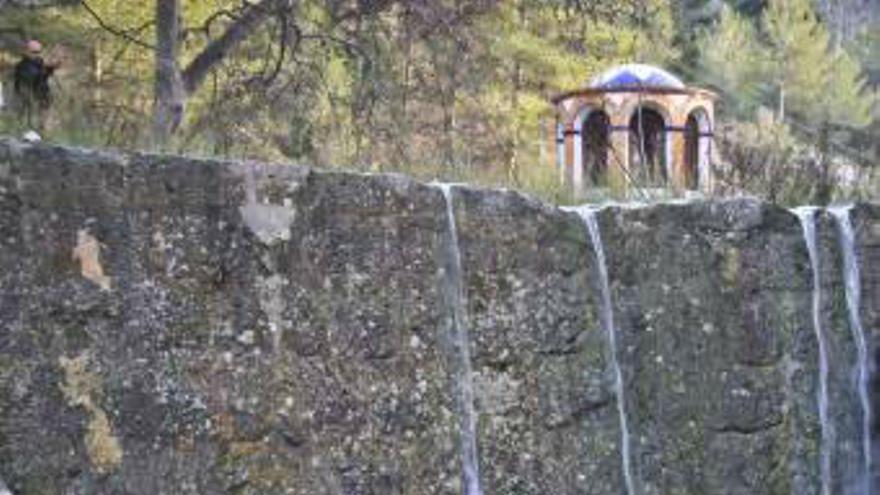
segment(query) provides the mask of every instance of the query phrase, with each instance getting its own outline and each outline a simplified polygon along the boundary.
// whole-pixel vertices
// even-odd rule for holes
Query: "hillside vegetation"
[[[38,38],[62,65],[53,83],[55,101],[46,132],[47,140],[91,146],[152,149],[182,153],[265,159],[376,171],[399,171],[430,179],[467,181],[526,189],[556,202],[568,202],[552,158],[553,112],[548,98],[559,92],[584,86],[598,71],[626,61],[661,65],[681,75],[688,83],[712,88],[721,94],[717,139],[725,163],[723,193],[752,193],[779,202],[821,202],[877,195],[872,171],[880,160],[880,62],[880,9],[856,1],[758,0],[594,0],[359,0],[158,0],[154,1],[90,0],[40,8],[21,7],[49,2],[7,2],[0,4],[0,67],[9,96],[11,71],[25,39]],[[24,132],[13,111],[0,112],[0,130],[10,133]]]

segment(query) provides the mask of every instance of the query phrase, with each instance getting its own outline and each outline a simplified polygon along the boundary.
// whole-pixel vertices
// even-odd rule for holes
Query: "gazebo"
[[[705,89],[687,86],[676,76],[658,67],[639,64],[627,64],[610,69],[598,76],[585,88],[564,93],[553,98],[557,116],[556,146],[557,162],[563,181],[572,188],[576,197],[583,197],[588,186],[626,191],[635,188],[663,188],[681,192],[688,190],[711,192],[715,93]]]

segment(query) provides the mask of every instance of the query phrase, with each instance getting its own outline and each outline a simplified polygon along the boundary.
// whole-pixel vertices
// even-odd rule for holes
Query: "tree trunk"
[[[156,64],[153,141],[156,146],[163,147],[177,128],[182,120],[185,102],[185,97],[178,63],[179,47],[178,38],[180,30],[180,0],[156,0],[156,51],[155,58]]]
[[[817,186],[815,200],[816,204],[824,206],[831,202],[834,187],[831,178],[830,135],[830,127],[827,121],[822,124],[819,133],[818,145],[819,157],[819,178]]]
[[[401,15],[401,21],[403,28],[403,52],[404,64],[402,78],[400,110],[396,120],[399,126],[396,136],[397,161],[399,166],[408,167],[412,165],[410,158],[411,152],[412,126],[409,109],[410,87],[413,69],[413,39],[412,16],[410,4],[406,4]]]
[[[442,90],[441,94],[443,111],[443,153],[445,165],[450,169],[455,170],[458,164],[456,158],[455,141],[455,107],[456,99],[457,79],[454,73],[454,63],[450,63],[447,82],[448,86]]]
[[[513,70],[513,79],[511,101],[511,112],[513,119],[513,125],[509,143],[508,164],[507,171],[508,179],[514,186],[520,186],[519,165],[520,132],[519,111],[519,105],[522,80],[522,70],[520,62],[515,60]]]
[[[264,0],[255,4],[249,4],[220,37],[212,41],[192,61],[183,71],[179,67],[179,43],[181,11],[180,0],[156,0],[156,72],[153,140],[155,145],[164,147],[170,138],[182,122],[187,98],[199,88],[216,65],[222,61],[232,49],[256,31],[259,26],[279,7],[294,8],[294,2],[279,0]]]
[[[513,68],[513,78],[511,100],[511,114],[513,118],[513,126],[509,143],[510,147],[508,155],[508,180],[515,186],[520,186],[519,161],[519,150],[521,138],[521,132],[519,116],[520,106],[520,94],[522,90],[523,82],[523,74],[522,65],[519,59],[515,58]],[[520,1],[517,6],[517,11],[520,28],[527,28],[527,21],[525,13],[525,5]]]
[[[783,123],[785,120],[785,83],[780,81],[779,87],[778,102],[777,115],[777,119],[779,123]]]

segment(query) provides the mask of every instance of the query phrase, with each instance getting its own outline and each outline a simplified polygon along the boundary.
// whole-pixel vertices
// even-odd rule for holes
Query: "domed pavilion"
[[[557,115],[556,149],[558,165],[565,183],[571,186],[576,196],[582,197],[588,187],[610,188],[625,191],[635,188],[666,188],[681,192],[687,190],[711,191],[715,92],[687,86],[676,76],[658,67],[639,64],[629,64],[612,68],[592,80],[588,87],[553,97]]]

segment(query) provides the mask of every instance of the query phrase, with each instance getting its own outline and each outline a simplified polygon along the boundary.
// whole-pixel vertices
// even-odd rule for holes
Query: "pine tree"
[[[700,48],[698,78],[721,92],[724,104],[737,115],[743,116],[753,114],[756,107],[761,104],[762,91],[767,70],[767,54],[758,41],[756,29],[751,21],[727,6],[724,6],[719,19],[714,27],[703,31],[697,41]]]
[[[830,122],[843,125],[862,126],[868,124],[869,112],[869,100],[863,93],[863,80],[858,62],[844,51],[832,48],[828,29],[817,17],[809,0],[771,0],[763,16],[763,28],[767,39],[771,63],[768,68],[768,75],[775,86],[781,116],[790,112],[812,124]]]

